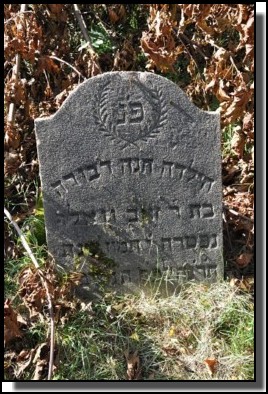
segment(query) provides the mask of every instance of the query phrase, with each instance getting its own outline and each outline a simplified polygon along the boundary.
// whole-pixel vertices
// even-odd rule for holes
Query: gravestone
[[[46,230],[48,246],[58,265],[68,270],[82,270],[90,283],[94,283],[101,271],[109,272],[109,284],[122,290],[136,288],[152,273],[169,274],[178,283],[194,279],[198,281],[214,281],[223,276],[222,239],[222,207],[220,133],[219,114],[199,110],[175,84],[160,76],[144,72],[111,72],[90,79],[80,85],[67,99],[57,113],[50,117],[37,119],[35,123],[44,203]]]

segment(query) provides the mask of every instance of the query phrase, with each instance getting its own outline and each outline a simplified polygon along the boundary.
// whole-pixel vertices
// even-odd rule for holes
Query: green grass
[[[119,295],[115,293],[104,293],[102,298],[92,301],[86,310],[82,301],[76,301],[76,309],[70,311],[67,321],[58,323],[56,327],[56,359],[57,367],[54,374],[54,380],[125,380],[127,376],[126,351],[138,351],[141,365],[141,380],[230,380],[254,380],[254,307],[251,295],[231,286],[227,281],[211,285],[192,283],[185,284],[176,294],[165,291],[164,283],[166,278],[159,278],[155,276],[151,284],[150,291],[142,292],[138,295]],[[23,268],[31,263],[27,255],[23,254],[21,258],[5,261],[5,296],[15,300],[12,304],[19,313],[26,314],[18,293],[18,275]],[[25,221],[23,228],[28,241],[41,265],[45,262],[47,252],[45,246],[41,244],[45,233],[41,231],[42,213],[39,206],[36,214]],[[48,327],[45,323],[35,321],[24,331],[23,344],[28,350],[45,341]],[[212,377],[203,361],[208,358],[215,358],[219,365]],[[31,379],[31,366],[20,379]]]
[[[184,286],[179,293],[164,297],[157,294],[147,294],[119,296],[114,293],[108,293],[100,300],[89,302],[88,309],[84,309],[85,304],[78,302],[76,311],[71,311],[68,322],[56,324],[56,332],[57,367],[53,379],[58,380],[125,380],[127,371],[125,351],[134,352],[136,349],[141,360],[141,380],[230,380],[254,380],[254,334],[253,330],[254,310],[251,296],[224,282],[210,285],[191,283]],[[47,326],[43,323],[36,322],[25,334],[24,341],[28,342],[29,348],[45,341]],[[217,371],[211,376],[203,361],[208,358],[215,358],[218,363]],[[15,262],[8,262],[6,271],[7,279],[19,270],[20,265],[16,270]],[[30,378],[29,369],[21,379]],[[11,284],[6,279],[6,287]],[[13,282],[11,292],[15,290]]]
[[[235,154],[232,151],[231,144],[232,138],[234,134],[234,129],[236,125],[234,124],[230,124],[223,129],[222,134],[222,156],[223,158],[227,157],[231,157]]]
[[[230,287],[228,283],[215,284],[210,286],[192,283],[186,286],[179,294],[168,297],[149,297],[144,295],[123,297],[112,295],[101,302],[93,303],[91,313],[77,312],[66,325],[57,329],[57,341],[59,345],[59,356],[61,361],[54,377],[56,379],[86,379],[90,380],[107,379],[126,380],[126,364],[124,353],[127,350],[133,351],[137,350],[141,360],[142,379],[185,380],[212,379],[203,362],[208,358],[218,359],[218,370],[212,378],[222,380],[230,379],[241,380],[250,380],[254,378],[253,357],[253,305],[248,294],[242,294]]]
[[[47,247],[45,244],[46,240],[43,208],[39,197],[36,207],[36,215],[32,215],[25,219],[21,229],[27,242],[38,261],[39,264],[42,268],[48,256]],[[15,259],[6,259],[4,264],[5,282],[5,298],[13,298],[16,294],[18,290],[18,277],[21,271],[27,266],[33,264],[31,259],[24,249],[21,241],[14,229],[7,219],[5,219],[8,226],[8,237],[17,239],[16,243],[21,252],[19,257]]]
[[[18,289],[18,285],[17,276],[21,270],[26,264],[24,260],[22,259],[10,259],[5,261],[4,269],[5,281],[5,298],[13,298],[15,295]]]

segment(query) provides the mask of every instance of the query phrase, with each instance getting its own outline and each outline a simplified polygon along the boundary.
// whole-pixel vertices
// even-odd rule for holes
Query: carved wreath
[[[134,141],[140,140],[147,141],[148,138],[155,138],[159,133],[162,126],[166,123],[167,119],[167,105],[164,101],[164,96],[162,90],[158,87],[153,88],[146,87],[137,80],[136,83],[147,98],[149,98],[155,115],[151,123],[150,124],[146,123],[139,134],[138,138]],[[113,140],[120,137],[116,135],[115,125],[113,124],[111,119],[109,120],[108,106],[109,102],[109,94],[110,90],[109,86],[111,81],[103,86],[99,94],[97,102],[97,107],[95,113],[95,120],[97,124],[99,129],[105,136],[109,137]]]

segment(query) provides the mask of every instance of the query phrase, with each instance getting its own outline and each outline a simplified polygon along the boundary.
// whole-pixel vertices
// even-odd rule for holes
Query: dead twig
[[[48,56],[53,59],[63,63],[67,65],[69,67],[73,69],[79,76],[80,77],[84,79],[85,81],[86,77],[85,77],[73,66],[69,63],[64,60],[61,59],[53,55]]]
[[[8,210],[4,207],[4,213],[13,226],[17,232],[21,240],[24,247],[32,261],[38,273],[46,291],[47,298],[48,304],[48,308],[50,316],[50,356],[49,361],[48,376],[47,380],[51,380],[53,367],[54,355],[55,331],[54,315],[52,299],[50,294],[49,289],[46,278],[41,270],[39,265],[26,240],[19,227],[16,222],[12,219],[11,215]]]
[[[196,52],[192,42],[184,33],[180,33],[180,29],[178,27],[177,32],[177,36],[187,52],[190,59],[192,59],[201,78],[205,83],[205,77],[203,72],[200,68],[198,64],[198,62],[195,56],[195,52]],[[208,109],[209,109],[209,105],[206,94],[204,88],[203,90],[203,95],[207,108]],[[202,49],[198,48],[199,52],[201,52],[202,56],[207,60],[207,58],[201,50]],[[191,49],[191,50],[187,47],[188,44]]]
[[[20,70],[21,59],[21,55],[17,53],[15,57],[15,64],[13,68],[12,80],[13,79],[16,85],[17,81],[18,82]],[[8,114],[7,121],[12,128],[14,122],[15,116],[15,103],[13,102],[11,102],[9,106],[9,110]],[[21,6],[20,13],[24,14],[26,12],[28,4],[21,4]]]
[[[191,52],[187,46],[186,42],[184,41],[185,39],[185,35],[181,33],[178,32],[177,36],[185,48],[188,54],[190,59],[192,58],[199,73],[202,79],[204,80],[204,77],[202,72],[199,66],[195,57]],[[188,43],[189,46],[189,40],[186,40]],[[192,46],[190,44],[190,46],[192,50]]]
[[[88,46],[93,53],[94,51],[94,50],[92,46],[91,40],[88,34],[86,25],[84,19],[78,6],[78,4],[72,4],[74,5],[74,9],[75,15],[77,19],[81,30],[84,37],[88,44]]]
[[[95,63],[100,72],[101,72],[101,68],[98,59],[98,57],[93,48],[91,40],[88,34],[86,24],[83,17],[81,12],[78,6],[78,4],[74,4],[74,12],[78,22],[83,35],[88,45],[88,48],[92,59]]]
[[[180,32],[180,28],[175,26],[174,25],[174,30],[177,31],[177,34],[180,39],[180,41],[182,41],[181,38],[183,38],[189,44],[193,51],[195,51],[195,50],[206,60],[208,60],[209,59],[202,50],[199,44],[195,41],[191,39],[184,33]]]
[[[230,249],[231,249],[231,252],[233,252],[233,249],[230,235],[229,230],[228,221],[227,223],[226,217],[224,211],[223,214],[223,218],[226,228],[227,235]]]
[[[230,61],[232,64],[238,75],[242,74],[241,73],[238,69],[235,63],[233,58],[229,52],[227,50]],[[221,47],[216,44],[214,44],[216,43],[212,40],[207,41],[214,47],[218,49],[222,49],[222,47]]]
[[[16,22],[15,21],[15,19],[22,14],[30,13],[34,13],[33,12],[32,10],[28,11],[24,10],[25,11],[21,10],[20,12],[16,13],[16,15],[15,16],[10,18],[5,21],[4,22],[5,25],[11,22],[12,21]],[[27,4],[25,5],[25,4],[21,6],[27,6]]]
[[[254,222],[252,219],[243,215],[238,212],[237,212],[234,210],[225,205],[224,204],[224,208],[234,215],[237,216],[241,217],[241,218],[250,222],[253,224]]]

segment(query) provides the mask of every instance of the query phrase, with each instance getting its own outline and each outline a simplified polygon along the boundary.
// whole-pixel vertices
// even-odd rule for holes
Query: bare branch
[[[101,72],[101,68],[99,63],[98,60],[98,56],[95,52],[93,48],[91,40],[88,34],[86,24],[80,10],[78,6],[78,4],[74,4],[74,12],[79,24],[80,28],[85,39],[88,45],[88,48],[92,59],[95,63],[100,72]]]
[[[224,209],[228,210],[231,213],[236,216],[238,216],[245,220],[246,220],[252,223],[253,224],[254,222],[255,221],[250,218],[241,214],[230,208],[225,204],[224,205]]]
[[[4,22],[5,25],[11,22],[11,21],[15,21],[15,20],[17,17],[18,16],[22,14],[30,13],[34,13],[33,12],[32,10],[28,11],[24,10],[26,11],[21,11],[17,13],[16,14],[16,15],[12,17],[5,21]],[[27,6],[26,4],[25,6]]]
[[[230,249],[233,253],[233,249],[230,235],[228,223],[226,219],[225,213],[224,212],[222,213],[224,222],[226,227],[228,239]]]
[[[15,65],[13,69],[13,73],[12,78],[16,84],[18,82],[19,76],[21,60],[21,56],[20,54],[16,54],[15,61]],[[15,116],[15,103],[13,102],[11,102],[9,108],[8,116],[7,119],[8,123],[12,126],[14,122]],[[22,4],[21,6],[20,13],[24,14],[26,12],[28,4]]]
[[[228,53],[230,60],[238,75],[242,73],[238,70],[238,69],[234,61],[232,56],[231,55],[229,51]],[[216,43],[212,40],[207,41],[213,46],[218,49],[219,49],[223,48],[219,46],[215,44]]]
[[[85,39],[86,40],[91,51],[94,52],[94,50],[92,46],[91,40],[88,34],[86,25],[84,19],[78,6],[78,4],[72,4],[74,5],[74,9],[75,15],[78,21],[80,28]]]
[[[205,60],[208,60],[208,58],[201,49],[200,45],[191,39],[185,34],[184,33],[180,33],[181,37],[183,37],[189,44],[193,49],[194,51],[194,48],[203,56]]]
[[[50,55],[49,57],[65,64],[69,67],[73,69],[79,76],[85,80],[87,78],[83,76],[77,69],[67,62],[66,61],[59,58],[53,55]]]

